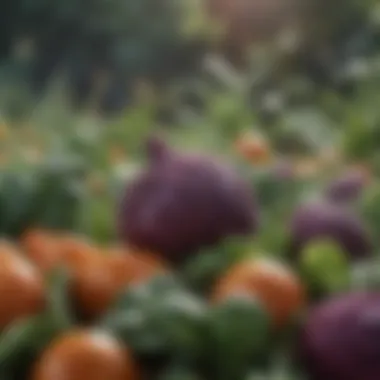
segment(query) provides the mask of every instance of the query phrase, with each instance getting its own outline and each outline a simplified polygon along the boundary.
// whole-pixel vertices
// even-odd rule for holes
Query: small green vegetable
[[[338,245],[332,241],[328,240],[319,240],[308,245],[304,250],[301,256],[300,264],[301,272],[304,277],[306,283],[308,283],[311,289],[318,292],[329,293],[334,293],[348,289],[350,280],[350,266],[346,255]]]

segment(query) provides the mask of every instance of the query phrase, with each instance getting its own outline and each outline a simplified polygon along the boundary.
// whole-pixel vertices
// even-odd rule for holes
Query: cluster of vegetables
[[[371,380],[379,377],[377,334],[379,323],[378,262],[374,254],[378,245],[376,235],[366,224],[376,225],[376,191],[367,172],[357,168],[351,169],[340,178],[317,189],[319,194],[310,195],[307,184],[310,180],[295,178],[291,168],[276,168],[269,174],[257,173],[251,181],[245,181],[231,168],[210,158],[178,153],[156,137],[148,141],[148,168],[127,186],[117,216],[119,243],[103,246],[85,238],[57,229],[26,230],[17,240],[3,240],[0,245],[0,329],[0,378],[6,380],[91,379],[218,380],[251,379]],[[276,207],[280,190],[288,197],[285,207]],[[278,232],[272,223],[279,218],[284,229]],[[265,149],[254,148],[253,152],[261,157]],[[275,194],[268,192],[269,184],[275,187]],[[248,152],[245,144],[240,153]]]

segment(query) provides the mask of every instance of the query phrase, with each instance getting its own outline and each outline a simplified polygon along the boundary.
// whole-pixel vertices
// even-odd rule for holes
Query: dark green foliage
[[[199,375],[196,370],[192,369],[192,368],[185,365],[173,365],[163,371],[158,377],[157,380],[203,380],[204,378]]]
[[[246,238],[238,237],[240,238],[231,238],[227,239],[217,246],[212,248],[202,250],[189,259],[183,266],[180,271],[184,282],[194,291],[203,295],[208,295],[215,283],[229,268],[247,255],[250,254],[254,247],[254,243],[252,237]]]
[[[76,222],[76,213],[83,196],[83,173],[81,165],[74,165],[63,163],[55,163],[51,162],[43,167],[25,167],[18,170],[13,168],[0,172],[0,233],[5,236],[17,237],[28,229],[36,226],[56,229],[73,229]]]
[[[138,353],[143,356],[159,356],[179,358],[192,361],[196,359],[202,347],[202,342],[204,327],[206,320],[206,304],[188,291],[175,279],[169,276],[160,276],[148,282],[125,291],[101,323],[101,326],[113,332],[123,340]]]
[[[207,350],[207,366],[211,372],[213,378],[217,380],[225,380],[242,378],[252,364],[261,359],[268,349],[271,337],[271,321],[269,316],[258,301],[249,297],[237,296],[227,300],[221,304],[212,307],[209,313],[209,321],[207,333],[209,339],[206,344]]]
[[[5,57],[9,54],[15,40],[20,42],[26,39],[34,44],[34,54],[25,66],[26,74],[36,90],[42,89],[59,67],[68,72],[68,79],[74,87],[74,105],[86,101],[89,95],[98,88],[99,75],[106,73],[109,77],[99,103],[108,110],[118,109],[127,104],[133,82],[140,77],[150,77],[161,80],[191,69],[201,50],[192,41],[188,41],[182,32],[183,16],[187,14],[183,7],[184,1],[157,0],[126,1],[114,0],[110,1],[98,0],[88,2],[84,0],[74,1],[19,0],[11,2],[7,0],[6,11],[1,13],[0,23],[4,29],[0,41],[4,46],[3,50]]]

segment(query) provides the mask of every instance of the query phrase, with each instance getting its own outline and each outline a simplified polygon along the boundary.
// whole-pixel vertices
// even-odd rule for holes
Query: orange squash
[[[23,249],[28,257],[38,268],[44,272],[48,272],[58,265],[60,261],[60,254],[58,242],[55,236],[51,233],[47,231],[39,229],[34,229],[27,232],[21,239],[20,244]]]
[[[165,265],[151,256],[144,254],[133,254],[118,248],[110,250],[105,254],[78,267],[74,275],[73,284],[73,292],[76,304],[80,312],[85,318],[94,319],[102,315],[110,306],[120,292],[127,287],[149,279],[153,276],[166,270]]]
[[[44,283],[43,278],[38,269],[18,252],[14,247],[7,243],[1,242],[0,245],[0,330],[6,327],[15,320],[32,315],[36,314],[42,311],[45,303]]]
[[[238,292],[243,292],[258,298],[267,309],[277,326],[283,325],[290,321],[291,317],[300,310],[304,303],[305,299],[305,293],[303,285],[295,274],[290,269],[278,262],[268,259],[249,259],[238,264],[229,270],[220,280],[217,284],[212,295],[215,302],[218,302]]]
[[[65,380],[138,380],[136,366],[131,353],[114,338],[106,333],[93,331],[77,330],[68,333],[60,337],[48,347],[36,364],[31,377],[32,380],[50,380],[54,379]]]

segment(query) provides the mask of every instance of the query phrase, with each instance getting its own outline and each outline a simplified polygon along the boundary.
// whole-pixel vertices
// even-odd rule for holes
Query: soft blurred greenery
[[[183,279],[200,293],[205,293],[218,276],[240,257],[259,255],[283,256],[288,236],[288,221],[297,204],[307,198],[319,196],[325,185],[348,166],[359,166],[372,173],[372,181],[355,207],[369,225],[376,252],[380,252],[379,226],[380,217],[380,7],[377,0],[309,0],[304,3],[308,11],[301,28],[306,39],[295,49],[292,31],[281,31],[280,38],[265,42],[255,40],[245,51],[245,65],[238,66],[217,43],[224,33],[202,13],[202,2],[193,0],[11,0],[5,0],[6,12],[0,12],[0,235],[16,237],[31,228],[42,227],[80,231],[100,243],[112,243],[116,237],[115,221],[120,198],[126,186],[144,166],[146,159],[144,141],[153,133],[163,134],[175,149],[211,154],[235,164],[255,190],[260,208],[261,227],[252,241],[227,244],[203,253],[182,270]],[[378,266],[371,260],[351,269],[338,248],[325,242],[318,242],[307,250],[301,271],[318,291],[329,293],[339,292],[351,280],[354,288],[378,288]],[[245,379],[303,379],[281,355],[273,359],[271,374],[261,373],[254,369]],[[227,304],[219,312],[221,331],[225,326],[224,315],[237,312],[240,317],[255,318],[261,323],[261,316],[255,305]],[[169,369],[163,378],[197,379],[197,373],[180,365]],[[241,144],[259,144],[264,153],[247,154]],[[165,339],[176,331],[169,328],[157,336],[148,330],[149,339]],[[226,336],[215,330],[215,339],[222,340],[236,331],[227,331]],[[105,113],[105,100],[117,112]],[[177,292],[177,297],[182,303],[185,293]],[[36,326],[27,324],[21,328],[31,330]],[[176,318],[182,320],[182,308]],[[166,313],[173,312],[168,303]],[[230,351],[224,347],[220,355]]]
[[[39,60],[50,45],[44,36],[55,36],[62,26],[63,39],[68,38],[64,25],[76,25],[77,40],[70,42],[65,54],[77,63],[84,59],[85,67],[98,60],[92,53],[105,47],[117,53],[115,58],[130,88],[127,106],[113,116],[104,117],[94,98],[75,111],[72,106],[73,98],[71,86],[63,69],[49,76],[48,87],[42,92],[31,92],[32,78],[25,73],[36,64],[5,49],[2,60],[0,95],[0,161],[2,178],[0,191],[2,210],[10,210],[12,204],[20,204],[18,198],[35,204],[35,199],[23,184],[38,187],[32,178],[49,164],[51,174],[60,166],[65,190],[55,192],[50,203],[41,203],[40,208],[49,212],[26,217],[27,223],[20,223],[20,214],[2,212],[2,234],[19,233],[35,224],[55,225],[85,232],[103,241],[113,239],[115,234],[114,221],[118,200],[125,184],[142,167],[145,158],[144,139],[153,132],[163,133],[177,149],[205,152],[221,156],[238,165],[255,184],[261,203],[265,205],[262,233],[257,241],[260,248],[276,253],[286,235],[283,221],[295,204],[305,197],[313,195],[345,165],[358,164],[370,167],[377,174],[380,169],[380,91],[380,27],[379,6],[376,1],[335,3],[335,13],[329,8],[319,10],[336,17],[330,36],[320,43],[331,53],[321,69],[321,61],[316,58],[307,64],[303,60],[304,54],[319,51],[312,42],[295,53],[289,53],[289,36],[283,31],[280,39],[264,45],[256,42],[248,52],[249,64],[243,69],[235,67],[222,53],[214,50],[213,26],[202,11],[202,2],[162,1],[159,13],[151,0],[138,1],[96,0],[90,10],[86,2],[58,1],[52,2],[19,0],[12,5],[13,24],[3,23],[16,42],[28,32],[40,48],[34,58]],[[260,134],[268,143],[272,162],[262,164],[248,160],[236,148],[236,141],[247,133]],[[173,53],[185,52],[195,57],[197,70],[187,68],[182,74],[165,76],[159,68],[177,60]],[[288,162],[296,177],[284,179],[277,166]],[[194,54],[193,41],[206,41],[207,54]],[[20,192],[8,190],[12,187],[5,173],[15,173]],[[66,223],[57,223],[64,212],[54,204],[62,204],[68,215]],[[157,70],[165,79],[157,81],[151,70]],[[322,26],[322,21],[315,18],[313,23]],[[143,53],[137,54],[131,47],[139,48]],[[59,51],[62,41],[54,40]],[[98,41],[99,45],[88,44],[90,40]],[[376,215],[376,209],[371,206],[371,215]],[[151,64],[149,69],[144,68],[142,63]],[[368,206],[363,206],[364,212],[369,213]],[[163,57],[167,62],[158,62]]]

